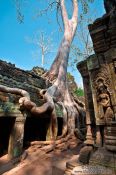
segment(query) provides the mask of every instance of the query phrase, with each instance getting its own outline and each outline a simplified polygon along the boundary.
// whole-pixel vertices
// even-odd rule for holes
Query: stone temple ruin
[[[16,88],[25,90],[25,92],[29,92],[31,100],[38,106],[42,106],[45,102],[45,100],[41,98],[40,90],[48,88],[51,84],[40,76],[44,73],[44,70],[40,68],[41,69],[35,67],[32,71],[25,71],[15,67],[15,65],[8,63],[4,61],[0,61],[0,174],[5,172],[12,168],[12,165],[9,166],[10,162],[17,162],[21,160],[23,153],[26,156],[23,152],[29,148],[33,153],[35,148],[33,144],[38,141],[50,141],[51,137],[51,132],[50,117],[49,110],[41,114],[35,114],[25,110],[21,107],[19,103],[19,99],[21,98],[21,94],[13,93],[11,89],[10,94],[6,89],[8,88]],[[59,108],[57,109],[58,129],[58,136],[62,135],[62,124],[63,126],[62,114]],[[79,122],[79,126],[82,131],[86,133],[85,121],[81,120]],[[78,138],[74,141],[72,138],[72,143],[70,139],[70,147],[75,147],[78,143]],[[61,143],[60,150],[56,145],[56,149],[60,151],[65,149],[65,143]],[[54,149],[46,145],[48,152]],[[69,83],[71,88],[75,87],[75,83]],[[38,147],[40,148],[42,146],[41,143]],[[43,148],[44,150],[44,145]]]
[[[114,128],[115,123],[116,119],[116,31],[116,18],[115,13],[113,16],[107,15],[106,15],[101,18],[96,20],[93,24],[89,25],[89,29],[90,33],[92,39],[95,52],[95,54],[91,56],[86,60],[82,62],[80,62],[77,66],[83,78],[83,82],[85,91],[86,107],[86,113],[88,129],[87,136],[87,140],[89,144],[93,142],[94,143],[95,143],[97,147],[102,146],[106,143],[105,147],[112,151],[116,151],[115,142],[111,141],[112,142],[108,141],[110,140],[109,136],[113,137],[115,135]],[[112,128],[111,131],[110,135],[108,134],[109,128],[109,127],[104,130],[104,127],[108,125]],[[90,126],[92,131],[90,136]],[[105,137],[104,139],[104,135],[108,135]]]
[[[30,113],[24,113],[23,108],[21,112],[18,101],[20,96],[21,95],[17,95],[0,91],[0,157],[6,154],[8,154],[8,158],[11,159],[17,157],[19,157],[22,153],[22,147],[26,148],[29,146],[29,142],[39,139],[40,140],[47,140],[46,135],[47,129],[49,126],[49,120],[48,113],[44,115],[44,121],[40,117],[38,118]],[[32,100],[39,106],[43,104],[43,100],[41,100],[39,92],[40,89],[48,87],[47,86],[45,80],[44,80],[39,76],[38,76],[32,72],[30,72],[24,71],[15,67],[15,65],[9,64],[3,61],[0,61],[0,84],[6,86],[13,88],[13,87],[17,87],[21,89],[27,90],[30,94]]]
[[[77,67],[80,72],[82,76],[83,80],[85,95],[86,115],[87,133],[86,137],[85,146],[81,149],[78,161],[70,162],[67,163],[67,167],[66,174],[76,175],[78,174],[106,174],[116,174],[116,13],[115,9],[109,13],[98,19],[92,24],[89,25],[89,29],[90,33],[93,43],[95,54],[91,56],[85,60],[77,64]],[[96,165],[100,169],[96,171]],[[85,164],[89,166],[84,168],[84,167]],[[104,166],[107,169],[103,169]]]
[[[86,117],[86,122],[87,130],[86,139],[82,148],[79,154],[78,160],[68,161],[66,165],[65,175],[73,175],[92,174],[97,175],[108,174],[115,175],[116,171],[116,14],[115,10],[110,13],[106,14],[102,17],[98,19],[92,24],[89,25],[89,29],[90,33],[93,43],[95,54],[91,56],[82,62],[78,63],[77,67],[81,74],[83,79],[84,89],[85,95]],[[18,101],[21,96],[0,91],[0,157],[5,156],[3,155],[8,154],[8,158],[10,159],[18,158],[22,153],[23,148],[27,148],[30,146],[30,142],[37,140],[49,140],[49,134],[47,134],[49,129],[50,121],[49,114],[47,113],[42,114],[42,118],[30,113],[19,110],[20,108]],[[14,65],[6,63],[7,62],[0,61],[0,84],[11,88],[16,87],[25,90],[29,92],[32,100],[34,102],[40,107],[44,102],[39,93],[39,89],[44,89],[50,85],[48,82],[46,85],[46,81],[39,76],[33,72],[24,71],[15,67]],[[59,116],[59,132],[59,136],[61,132],[62,121]],[[82,126],[86,131],[86,127]]]

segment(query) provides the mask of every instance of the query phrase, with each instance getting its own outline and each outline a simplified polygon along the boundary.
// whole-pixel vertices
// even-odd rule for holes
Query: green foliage
[[[67,74],[67,79],[70,80],[74,79],[74,78],[70,73],[69,71]]]
[[[77,85],[75,81],[74,76],[72,76],[68,71],[67,76],[67,81],[69,90],[72,94],[75,90],[76,88],[77,90]]]
[[[80,87],[78,88],[74,91],[74,94],[79,97],[85,96],[84,95],[84,90]]]

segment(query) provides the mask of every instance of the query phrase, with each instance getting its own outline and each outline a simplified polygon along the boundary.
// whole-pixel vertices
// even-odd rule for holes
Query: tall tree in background
[[[37,47],[36,51],[33,51],[33,56],[37,58],[39,61],[40,59],[40,55],[41,53],[41,67],[44,68],[45,64],[45,56],[48,54],[53,52],[52,49],[53,49],[52,44],[52,35],[47,36],[45,33],[46,32],[40,31],[36,31],[38,32],[35,32],[33,37],[32,38],[28,37],[26,37],[26,41],[29,43],[33,44]],[[39,53],[40,50],[40,54]],[[48,63],[48,60],[47,61]]]
[[[50,50],[51,45],[50,38],[45,38],[45,34],[44,36],[43,32],[41,32],[40,37],[38,44],[41,50],[42,59],[41,64],[43,68],[44,66],[45,60],[45,56]]]

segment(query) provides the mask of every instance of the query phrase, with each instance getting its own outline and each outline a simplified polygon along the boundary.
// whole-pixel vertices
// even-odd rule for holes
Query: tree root
[[[30,143],[31,146],[38,145],[42,145],[40,146],[45,145],[53,144],[55,142],[53,141],[34,141]]]
[[[50,144],[50,145],[45,146],[40,149],[41,150],[47,153],[48,153],[54,150],[55,149],[55,145],[54,144]]]
[[[36,151],[38,149],[45,151],[47,153],[53,151],[60,151],[60,152],[65,150],[74,148],[75,147],[79,144],[80,140],[77,139],[74,134],[69,134],[65,137],[57,140],[52,141],[54,140],[50,141],[34,141],[29,144],[31,145],[28,150],[29,152],[29,150],[34,151]]]
[[[47,94],[44,98],[45,98],[46,102],[46,104],[45,102],[42,106],[38,107],[37,106],[35,103],[30,100],[30,96],[28,92],[22,89],[16,88],[11,88],[6,86],[0,85],[0,91],[13,94],[19,95],[21,96],[19,100],[19,104],[22,111],[22,109],[27,110],[29,110],[31,113],[36,114],[36,115],[45,113],[46,111],[50,111],[52,114],[52,112],[54,108],[54,104],[52,98],[53,97],[49,97],[51,96]]]

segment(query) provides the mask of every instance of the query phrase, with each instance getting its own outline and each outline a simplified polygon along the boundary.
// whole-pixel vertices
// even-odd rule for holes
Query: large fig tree
[[[74,136],[75,131],[77,127],[77,125],[76,121],[79,121],[79,116],[83,118],[85,114],[84,112],[83,105],[76,99],[71,95],[68,88],[67,79],[67,70],[69,55],[71,44],[73,40],[76,31],[78,20],[78,4],[77,0],[73,0],[73,10],[72,17],[69,19],[65,4],[65,0],[60,0],[60,5],[61,9],[62,19],[64,27],[64,34],[55,59],[50,69],[50,70],[43,76],[52,82],[52,86],[47,89],[48,90],[43,91],[43,97],[50,100],[50,101],[54,107],[51,117],[52,121],[51,123],[52,125],[52,138],[50,139],[56,139],[57,137],[57,118],[56,107],[59,106],[62,108],[63,116],[63,120],[62,135],[58,138],[60,139],[64,137],[67,137]]]
[[[45,74],[44,73],[44,78],[45,78],[52,82],[52,86],[47,89],[43,90],[40,92],[42,96],[45,100],[45,102],[42,106],[38,107],[30,99],[29,94],[22,90],[17,88],[18,89],[7,88],[9,87],[0,86],[0,90],[6,92],[8,92],[21,95],[22,96],[19,100],[20,106],[34,114],[41,114],[47,112],[49,112],[51,120],[50,126],[47,134],[50,136],[48,141],[42,142],[36,141],[31,144],[35,144],[43,143],[47,144],[52,143],[56,143],[56,145],[61,144],[64,140],[66,141],[71,138],[75,138],[76,137],[74,136],[79,134],[74,131],[78,131],[79,122],[79,117],[83,118],[85,114],[83,105],[79,100],[75,99],[71,93],[69,91],[67,81],[67,70],[69,55],[71,44],[73,40],[76,31],[78,20],[78,4],[77,0],[72,0],[73,6],[73,11],[72,16],[69,20],[68,14],[66,9],[65,0],[60,0],[59,3],[60,3],[62,18],[64,29],[64,34],[55,59],[49,71]],[[63,119],[62,134],[58,137],[57,133],[58,133],[57,111],[58,107],[62,112],[61,113]]]

